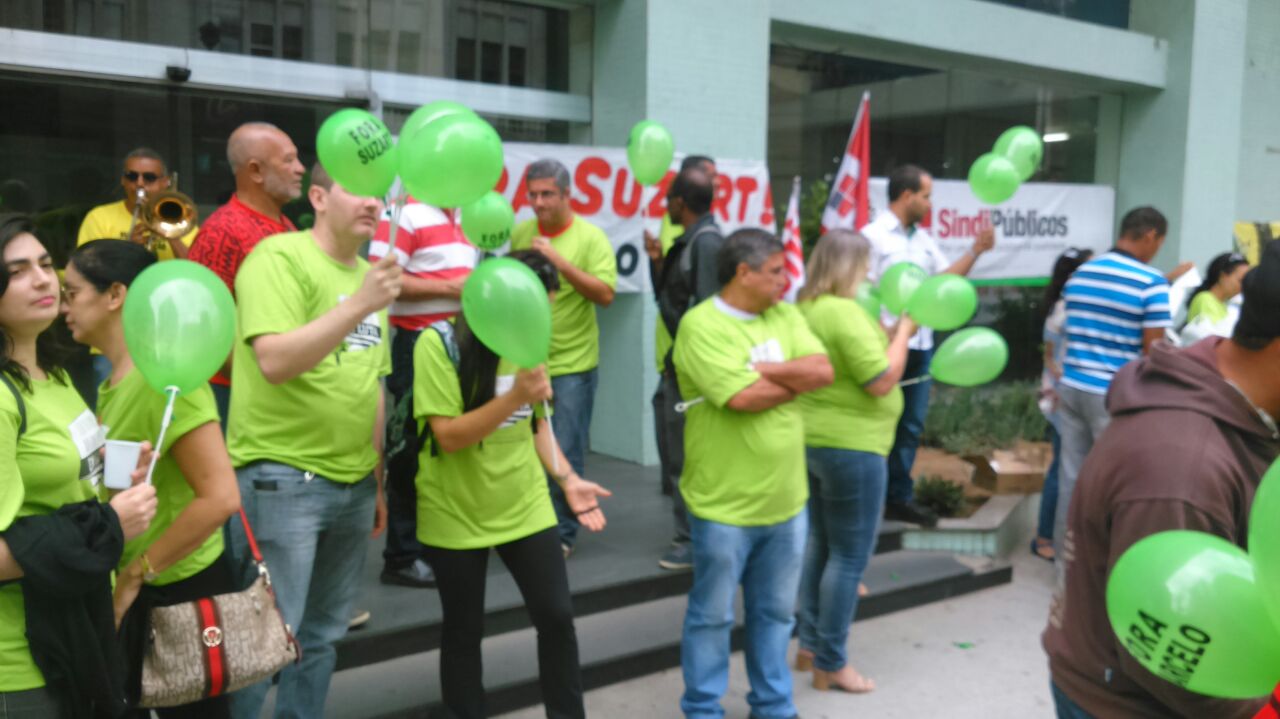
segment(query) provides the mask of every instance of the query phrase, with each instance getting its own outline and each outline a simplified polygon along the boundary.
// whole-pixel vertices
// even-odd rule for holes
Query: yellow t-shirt
[[[552,306],[552,334],[548,370],[552,377],[589,371],[599,364],[599,336],[595,307],[561,275],[560,286]],[[550,239],[554,249],[570,263],[616,289],[617,280],[617,262],[612,246],[602,230],[576,214],[567,227]],[[531,249],[533,239],[540,234],[536,218],[520,223],[511,234],[511,250]]]
[[[89,212],[82,223],[77,237],[77,247],[95,239],[127,239],[132,219],[132,213],[126,208],[124,199],[117,202],[98,206]],[[174,259],[174,253],[168,241],[163,238],[155,238],[155,252],[159,260]],[[198,231],[198,227],[194,227],[180,239],[186,247],[190,247]]]

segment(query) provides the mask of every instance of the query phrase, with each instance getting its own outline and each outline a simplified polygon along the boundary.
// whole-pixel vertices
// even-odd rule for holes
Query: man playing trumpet
[[[123,200],[95,207],[85,217],[78,234],[77,245],[102,238],[128,240],[148,246],[161,261],[176,258],[186,258],[188,249],[198,230],[194,223],[185,235],[172,239],[154,236],[148,221],[138,206],[140,199],[145,204],[147,199],[169,188],[171,182],[164,159],[154,150],[144,147],[130,151],[124,158],[121,185],[124,195]]]

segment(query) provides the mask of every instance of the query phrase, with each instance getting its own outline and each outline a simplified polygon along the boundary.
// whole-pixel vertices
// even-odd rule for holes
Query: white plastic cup
[[[119,490],[129,489],[132,485],[131,474],[136,470],[142,446],[140,442],[116,440],[106,440],[106,449],[104,475],[104,484],[108,489]]]

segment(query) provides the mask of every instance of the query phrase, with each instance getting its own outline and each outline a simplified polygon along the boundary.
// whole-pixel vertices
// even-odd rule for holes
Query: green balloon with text
[[[1031,178],[1038,168],[1043,157],[1043,142],[1039,133],[1030,127],[1021,125],[1009,128],[998,137],[993,149],[993,153],[1010,161],[1016,169],[1020,181],[1025,181]]]
[[[913,295],[928,278],[927,274],[920,266],[910,262],[899,262],[888,268],[880,278],[878,290],[881,303],[892,314],[901,315],[907,308]]]
[[[645,186],[656,184],[667,174],[674,157],[674,141],[669,131],[659,123],[649,120],[643,120],[635,125],[630,132],[627,147],[628,164],[637,182]]]
[[[352,194],[370,197],[382,197],[387,193],[395,179],[399,165],[398,152],[390,132],[382,121],[366,111],[354,108],[347,108],[331,114],[317,131],[316,150],[321,164],[333,180]]]
[[[154,264],[139,274],[129,286],[122,314],[124,337],[131,359],[150,387],[162,393],[172,386],[185,394],[204,386],[228,358],[233,345],[236,325],[235,305],[227,286],[210,269],[189,260],[173,260]]]
[[[509,241],[514,222],[514,213],[510,203],[498,192],[490,191],[476,201],[461,208],[461,224],[464,234],[471,243],[482,250],[491,251],[501,247]]]
[[[463,314],[469,328],[481,341],[498,355],[522,368],[531,369],[546,362],[549,352],[551,333],[551,315],[549,299],[545,286],[527,265],[511,258],[499,257],[481,261],[464,283],[461,300]]]
[[[924,281],[912,296],[908,304],[907,313],[921,326],[944,331],[959,328],[971,320],[976,313],[978,302],[977,292],[972,283],[964,277],[950,274],[942,274],[931,277]]]
[[[993,205],[999,204],[1011,198],[1016,192],[1021,182],[1018,170],[1010,160],[993,153],[987,153],[978,158],[971,167],[968,176],[969,185],[974,195],[982,202]]]
[[[983,327],[970,327],[956,332],[946,338],[936,350],[930,364],[930,372],[934,380],[955,386],[970,387],[985,384],[994,380],[1002,373],[1008,361],[1008,347],[1003,337],[992,329]]]
[[[1265,696],[1280,682],[1280,634],[1267,611],[1268,600],[1256,580],[1254,566],[1242,548],[1213,534],[1175,529],[1144,537],[1127,549],[1116,562],[1108,578],[1105,595],[1107,616],[1118,641],[1140,664],[1157,677],[1189,691],[1214,697],[1240,699]]]

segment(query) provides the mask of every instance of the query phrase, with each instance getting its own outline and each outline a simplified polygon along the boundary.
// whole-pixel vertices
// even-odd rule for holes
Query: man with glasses
[[[138,190],[142,190],[146,198],[169,188],[171,180],[164,160],[157,151],[139,146],[124,157],[121,185],[124,196],[123,200],[95,207],[85,217],[78,232],[77,246],[98,239],[130,240],[144,245],[147,238],[145,219],[140,217],[134,223],[134,214],[138,199]],[[180,239],[162,240],[155,244],[156,255],[161,260],[187,257],[189,247],[199,229],[194,227]]]
[[[513,231],[510,245],[513,250],[532,249],[542,253],[560,272],[561,286],[552,305],[552,337],[548,367],[555,400],[554,434],[574,472],[586,477],[584,466],[596,387],[598,382],[599,342],[595,306],[608,307],[614,299],[618,269],[612,246],[602,230],[574,213],[570,205],[569,172],[561,162],[545,158],[529,165],[525,177],[529,201],[537,217],[519,224]],[[559,521],[561,544],[566,557],[572,552],[579,523],[566,502],[558,482],[549,480],[549,487]]]

